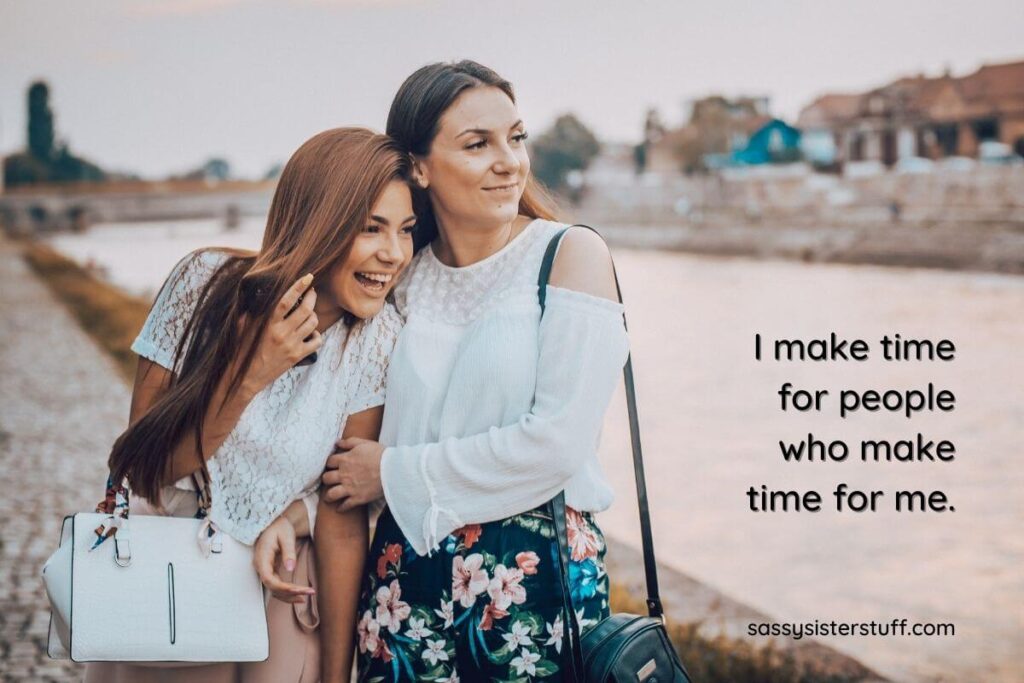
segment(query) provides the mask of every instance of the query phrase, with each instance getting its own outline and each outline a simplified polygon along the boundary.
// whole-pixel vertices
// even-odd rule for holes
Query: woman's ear
[[[425,191],[429,186],[429,178],[425,166],[420,159],[414,156],[413,158],[412,179],[416,186]]]

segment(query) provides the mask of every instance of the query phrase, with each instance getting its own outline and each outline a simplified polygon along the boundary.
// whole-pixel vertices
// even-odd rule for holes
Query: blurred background
[[[512,80],[529,131],[534,172],[558,195],[566,219],[594,224],[612,242],[627,302],[659,556],[676,644],[699,681],[1024,681],[1024,535],[1020,446],[1024,439],[1024,45],[1024,9],[1012,1],[784,2],[505,3],[455,0],[150,0],[0,3],[0,257],[0,476],[6,491],[0,554],[0,679],[76,681],[79,669],[45,659],[47,617],[38,569],[56,543],[60,515],[91,508],[100,495],[108,446],[124,426],[134,359],[128,348],[164,278],[178,258],[200,246],[258,247],[276,178],[291,152],[316,132],[344,124],[383,129],[391,97],[407,74],[428,62],[471,57]],[[875,345],[884,334],[955,341],[958,359],[951,363],[778,364],[753,360],[753,335],[767,337],[862,337]],[[930,382],[957,392],[953,414],[902,417],[780,413],[775,392],[786,380],[805,388],[922,388]],[[816,513],[751,513],[745,495],[748,486],[829,492],[841,480],[855,488],[945,490],[956,513]],[[601,455],[618,489],[618,502],[601,520],[614,542],[617,605],[642,610],[628,434],[621,394],[609,412]],[[953,463],[782,463],[776,444],[808,433],[830,439],[909,438],[917,432],[958,444]],[[757,622],[899,620],[955,624],[955,636],[750,639],[745,626]]]

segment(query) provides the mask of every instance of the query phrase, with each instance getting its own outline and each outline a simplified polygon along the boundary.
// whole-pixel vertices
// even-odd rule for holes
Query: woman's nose
[[[498,157],[494,166],[495,172],[502,174],[517,174],[520,168],[521,163],[514,150],[507,144],[499,145]]]
[[[401,237],[397,235],[389,235],[385,237],[385,241],[378,253],[378,258],[383,261],[389,263],[400,263],[404,257],[404,252],[401,241]]]

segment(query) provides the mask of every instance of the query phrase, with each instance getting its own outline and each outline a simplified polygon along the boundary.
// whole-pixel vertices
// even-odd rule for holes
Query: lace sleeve
[[[394,306],[386,303],[384,308],[373,318],[365,322],[358,341],[358,347],[352,359],[354,381],[350,386],[351,398],[348,404],[348,414],[353,414],[384,404],[388,367],[391,354],[404,322]]]
[[[227,258],[227,254],[210,250],[203,250],[190,253],[176,265],[162,287],[140,332],[131,347],[132,351],[173,372],[174,355],[185,328],[195,309],[203,287],[217,269]]]

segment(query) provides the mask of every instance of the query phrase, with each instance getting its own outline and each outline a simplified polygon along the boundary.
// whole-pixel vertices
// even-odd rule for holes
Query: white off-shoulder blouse
[[[255,396],[233,430],[209,461],[212,503],[209,519],[221,530],[248,545],[294,500],[304,499],[313,529],[318,487],[326,461],[349,415],[383,404],[388,361],[403,320],[390,303],[376,316],[349,327],[342,319],[323,332],[324,342],[313,365],[291,368]],[[203,287],[228,256],[222,252],[208,250],[191,253],[176,266],[157,298],[145,324],[132,346],[134,352],[174,372],[174,353]],[[175,487],[192,489],[189,477],[175,483]]]
[[[628,353],[628,340],[620,303],[566,289],[549,286],[543,318],[539,307],[537,280],[545,248],[563,224],[538,219],[530,223],[510,244],[488,258],[463,268],[442,265],[429,246],[417,254],[396,291],[396,304],[406,320],[391,357],[381,442],[386,445],[380,470],[386,501],[397,523],[416,552],[424,555],[454,530],[466,524],[493,521],[533,509],[564,488],[568,505],[582,511],[598,512],[610,506],[614,494],[596,458],[603,419]]]

